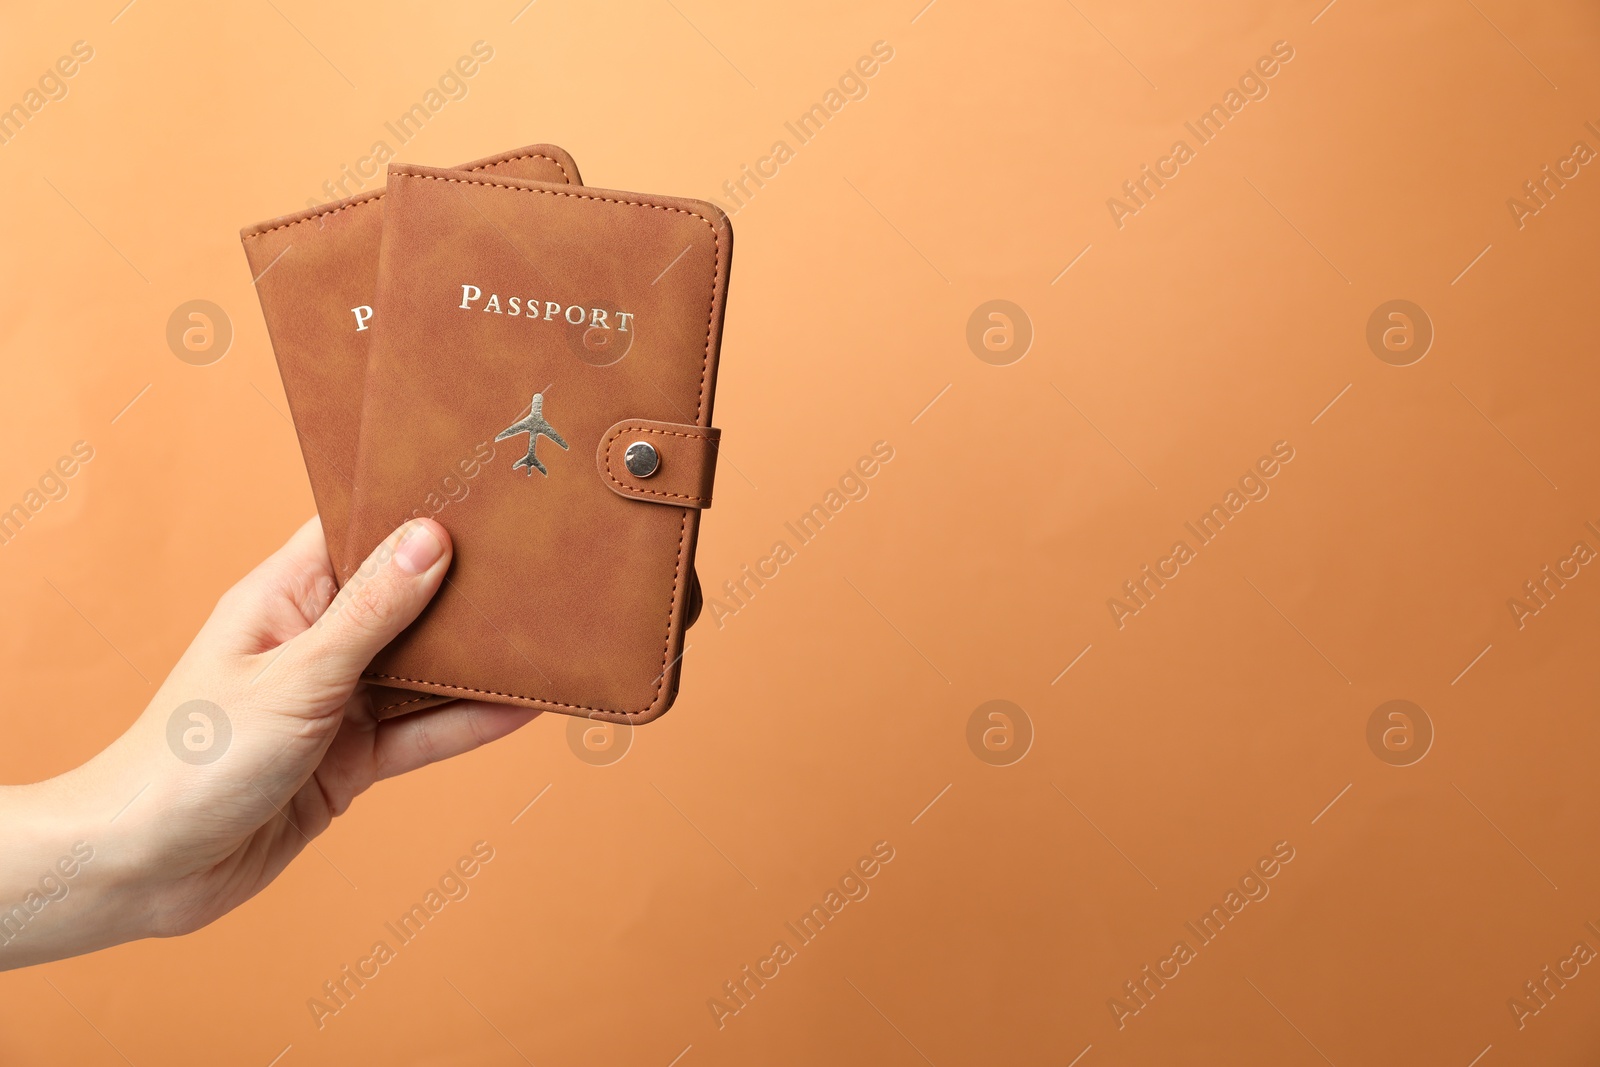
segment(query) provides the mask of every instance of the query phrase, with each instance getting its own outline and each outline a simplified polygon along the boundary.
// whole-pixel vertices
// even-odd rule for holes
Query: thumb
[[[450,537],[441,525],[430,519],[418,519],[405,523],[380,544],[349,579],[317,622],[290,642],[298,675],[312,690],[305,695],[314,703],[321,704],[326,700],[338,706],[346,700],[372,658],[414,620],[438,590],[451,561]]]

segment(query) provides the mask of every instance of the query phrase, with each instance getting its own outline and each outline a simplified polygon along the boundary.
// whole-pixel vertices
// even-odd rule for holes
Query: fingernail
[[[394,559],[401,570],[412,575],[420,574],[433,565],[442,556],[443,546],[425,524],[418,522],[411,525],[403,535],[396,548]]]

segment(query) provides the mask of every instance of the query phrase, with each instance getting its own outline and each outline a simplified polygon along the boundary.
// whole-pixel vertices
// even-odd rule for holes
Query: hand
[[[438,589],[451,560],[450,538],[438,523],[424,518],[406,524],[379,547],[338,595],[320,523],[315,518],[224,596],[146,709],[123,736],[79,769],[38,785],[0,788],[0,836],[9,846],[0,862],[0,969],[37,963],[148,936],[172,936],[201,928],[259,892],[372,783],[476,748],[518,729],[537,711],[463,700],[379,723],[359,675],[375,654],[414,620]]]

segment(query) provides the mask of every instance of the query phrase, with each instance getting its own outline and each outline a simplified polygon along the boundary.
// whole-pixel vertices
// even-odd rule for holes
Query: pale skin
[[[538,712],[475,701],[459,701],[383,722],[375,720],[361,674],[374,655],[412,622],[439,588],[452,557],[449,536],[437,522],[419,518],[395,531],[338,594],[320,523],[314,518],[224,596],[144,711],[114,743],[78,768],[37,784],[0,788],[0,970],[32,965],[147,937],[175,936],[198,930],[248,900],[271,882],[302,849],[374,783],[477,748],[517,730]],[[169,739],[169,722],[182,704],[201,699],[223,709],[231,735],[213,762],[193,763]]]

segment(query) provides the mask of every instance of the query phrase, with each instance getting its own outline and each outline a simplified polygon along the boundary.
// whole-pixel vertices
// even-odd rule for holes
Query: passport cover
[[[646,723],[669,708],[677,692],[700,511],[710,504],[718,434],[710,423],[732,248],[732,227],[718,207],[698,201],[561,185],[391,163],[346,560],[360,560],[466,461],[476,469],[468,490],[436,516],[451,531],[456,557],[444,585],[417,622],[374,659],[367,680],[446,696],[475,697],[617,722]],[[634,467],[635,454],[654,456],[655,464]]]
[[[352,477],[354,471],[381,236],[383,189],[378,189],[243,228],[241,240],[262,309],[335,573],[341,575]],[[489,172],[570,184],[582,183],[575,161],[559,146],[538,144],[506,152],[458,167],[467,172]],[[374,711],[381,719],[442,703],[442,698],[376,686],[370,694]]]
[[[382,226],[384,190],[380,189],[243,228],[241,239],[262,308],[330,554],[339,574],[348,517],[351,480],[354,472]],[[564,150],[551,145],[533,145],[464,165],[456,169],[571,184],[581,184],[576,164]]]

